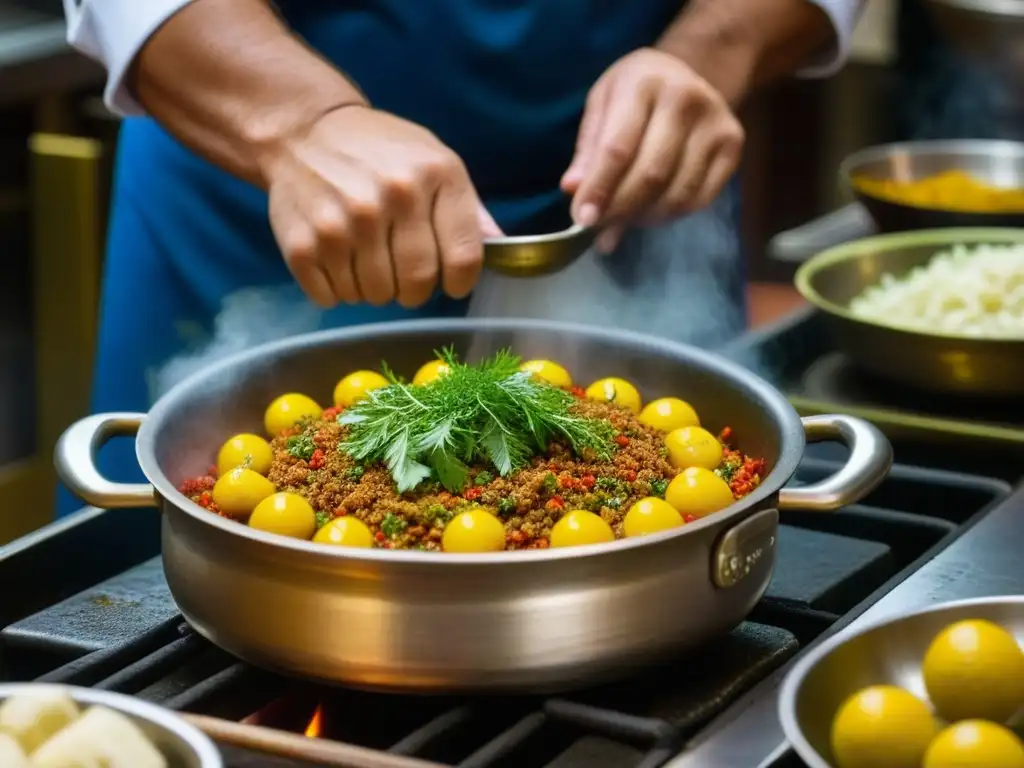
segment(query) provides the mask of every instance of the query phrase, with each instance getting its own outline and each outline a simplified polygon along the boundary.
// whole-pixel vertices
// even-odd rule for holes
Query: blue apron
[[[429,0],[278,0],[278,7],[295,30],[357,82],[375,106],[427,126],[462,157],[486,205],[506,232],[552,231],[567,222],[567,203],[557,185],[570,160],[587,90],[610,64],[632,50],[653,43],[680,9],[680,0]],[[192,154],[150,119],[126,119],[120,134],[106,262],[92,405],[94,411],[146,411],[167,381],[167,361],[207,342],[225,298],[246,287],[256,291],[292,283],[266,221],[267,195]],[[418,311],[397,307],[344,307],[306,317],[296,288],[289,288],[294,313],[256,324],[235,345],[251,345],[286,333],[417,316],[462,316],[468,303],[439,296]],[[126,482],[142,481],[130,440],[112,442],[100,455],[100,468],[110,479]],[[70,495],[62,491],[57,513],[64,514],[78,507]],[[280,299],[251,296],[251,302],[282,306]]]

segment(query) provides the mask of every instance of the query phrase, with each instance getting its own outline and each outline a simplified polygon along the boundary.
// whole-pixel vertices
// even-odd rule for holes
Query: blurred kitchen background
[[[54,481],[52,457],[53,442],[67,424],[86,413],[104,235],[109,167],[117,137],[117,120],[101,105],[101,70],[67,49],[60,0],[0,0],[0,247],[3,269],[0,281],[0,511],[0,544],[49,521]],[[828,81],[788,81],[764,94],[746,110],[748,145],[743,173],[745,242],[751,287],[752,322],[761,322],[796,306],[790,283],[794,266],[771,261],[766,252],[771,235],[811,219],[841,203],[836,167],[846,154],[865,145],[904,138],[985,137],[1022,138],[1024,127],[1010,72],[990,70],[987,53],[1000,46],[1018,46],[1024,17],[1024,0],[870,0],[855,39],[850,63],[840,75]],[[965,45],[979,56],[964,56]]]

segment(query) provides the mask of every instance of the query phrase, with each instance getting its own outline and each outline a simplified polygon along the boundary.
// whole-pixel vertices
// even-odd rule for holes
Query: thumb
[[[482,235],[486,238],[496,237],[500,237],[504,234],[482,203],[478,207],[478,219]]]

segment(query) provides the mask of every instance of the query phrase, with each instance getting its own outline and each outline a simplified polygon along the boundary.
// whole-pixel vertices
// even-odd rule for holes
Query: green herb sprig
[[[606,421],[582,417],[571,412],[574,396],[519,370],[520,359],[506,349],[475,365],[460,363],[450,348],[437,354],[450,368],[446,375],[424,386],[413,386],[402,382],[385,368],[391,385],[370,392],[366,398],[341,414],[338,422],[349,427],[349,435],[339,448],[360,463],[384,462],[401,494],[432,478],[450,492],[460,492],[469,481],[469,464],[478,459],[488,462],[503,477],[526,465],[532,456],[542,453],[553,439],[566,440],[578,454],[588,449],[604,460],[612,455],[614,430]]]
[[[296,458],[307,461],[311,458],[316,448],[312,436],[304,433],[288,437],[286,447],[288,453]]]

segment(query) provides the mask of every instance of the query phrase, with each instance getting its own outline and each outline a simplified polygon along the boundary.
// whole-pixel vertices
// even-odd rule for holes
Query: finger
[[[385,305],[394,298],[396,287],[394,267],[389,249],[389,235],[390,223],[386,217],[380,196],[380,192],[375,183],[366,178],[353,175],[348,181],[345,204],[348,219],[352,232],[355,277],[361,294],[367,302],[375,306]]]
[[[468,295],[478,279],[482,265],[482,237],[479,213],[482,206],[463,168],[459,165],[440,187],[435,197],[432,217],[434,230],[440,252],[442,285],[446,293],[455,298],[461,298]]]
[[[362,303],[363,299],[355,273],[355,254],[350,248],[336,259],[334,263],[329,266],[325,265],[321,267],[328,278],[338,299],[350,305]]]
[[[430,219],[430,196],[423,182],[406,169],[394,168],[382,181],[380,185],[387,214],[385,218],[391,222],[388,234],[387,249],[393,270],[395,299],[405,308],[419,307],[429,299],[437,283],[439,268],[439,260],[435,238]]]
[[[358,243],[354,260],[354,274],[359,289],[366,302],[374,306],[383,306],[390,302],[395,296],[396,287],[395,270],[388,247],[388,233],[367,227],[358,236]]]
[[[336,296],[347,304],[362,304],[362,295],[359,289],[359,283],[355,276],[355,254],[350,248],[329,273],[325,267],[325,272],[330,280]]]
[[[674,103],[663,103],[656,106],[647,127],[635,160],[620,183],[608,205],[604,215],[606,219],[614,220],[623,219],[630,220],[640,216],[663,196],[681,167],[685,142],[689,134],[688,121],[680,120],[679,112]]]
[[[684,158],[681,170],[654,212],[660,220],[666,220],[705,206],[713,200],[738,164],[742,148],[742,129],[732,116],[727,114],[717,120],[703,124],[694,133],[684,149]],[[712,168],[716,169],[712,179]],[[724,171],[717,166],[724,165]],[[720,164],[716,159],[722,157]]]
[[[273,189],[269,201],[269,218],[272,231],[281,250],[287,267],[303,291],[313,302],[322,307],[329,308],[337,303],[334,291],[316,258],[316,238],[314,228],[291,202],[294,198],[285,191],[279,194]]]
[[[686,212],[694,209],[694,199],[705,178],[712,159],[712,144],[707,141],[707,131],[696,131],[689,139],[683,150],[680,164],[678,170],[664,194],[647,212],[649,220],[656,224],[678,217]]]
[[[430,298],[437,284],[440,266],[438,249],[430,219],[429,200],[420,197],[407,213],[396,220],[391,231],[390,242],[391,257],[395,266],[397,300],[404,308],[414,308],[422,305]]]
[[[574,220],[583,225],[592,225],[604,215],[606,208],[621,180],[633,162],[642,140],[653,106],[650,97],[638,98],[643,94],[621,92],[610,94],[604,122],[592,159],[573,199]]]
[[[484,205],[480,204],[478,208],[478,220],[482,236],[485,238],[498,237],[502,236],[503,232]]]
[[[703,208],[711,204],[718,196],[738,166],[741,156],[741,150],[732,145],[727,145],[722,147],[720,151],[716,153],[700,189],[693,199],[693,208]]]
[[[316,258],[337,299],[349,304],[359,303],[361,299],[354,275],[352,245],[347,218],[340,201],[333,197],[325,197],[316,206],[310,216],[314,228],[316,240]]]
[[[617,249],[626,228],[624,224],[618,224],[610,226],[600,233],[595,242],[595,247],[601,254],[611,254]]]
[[[607,96],[609,89],[602,84],[595,85],[588,96],[578,134],[573,158],[561,181],[562,190],[570,194],[575,194],[587,168],[590,163],[603,122],[608,100]]]

